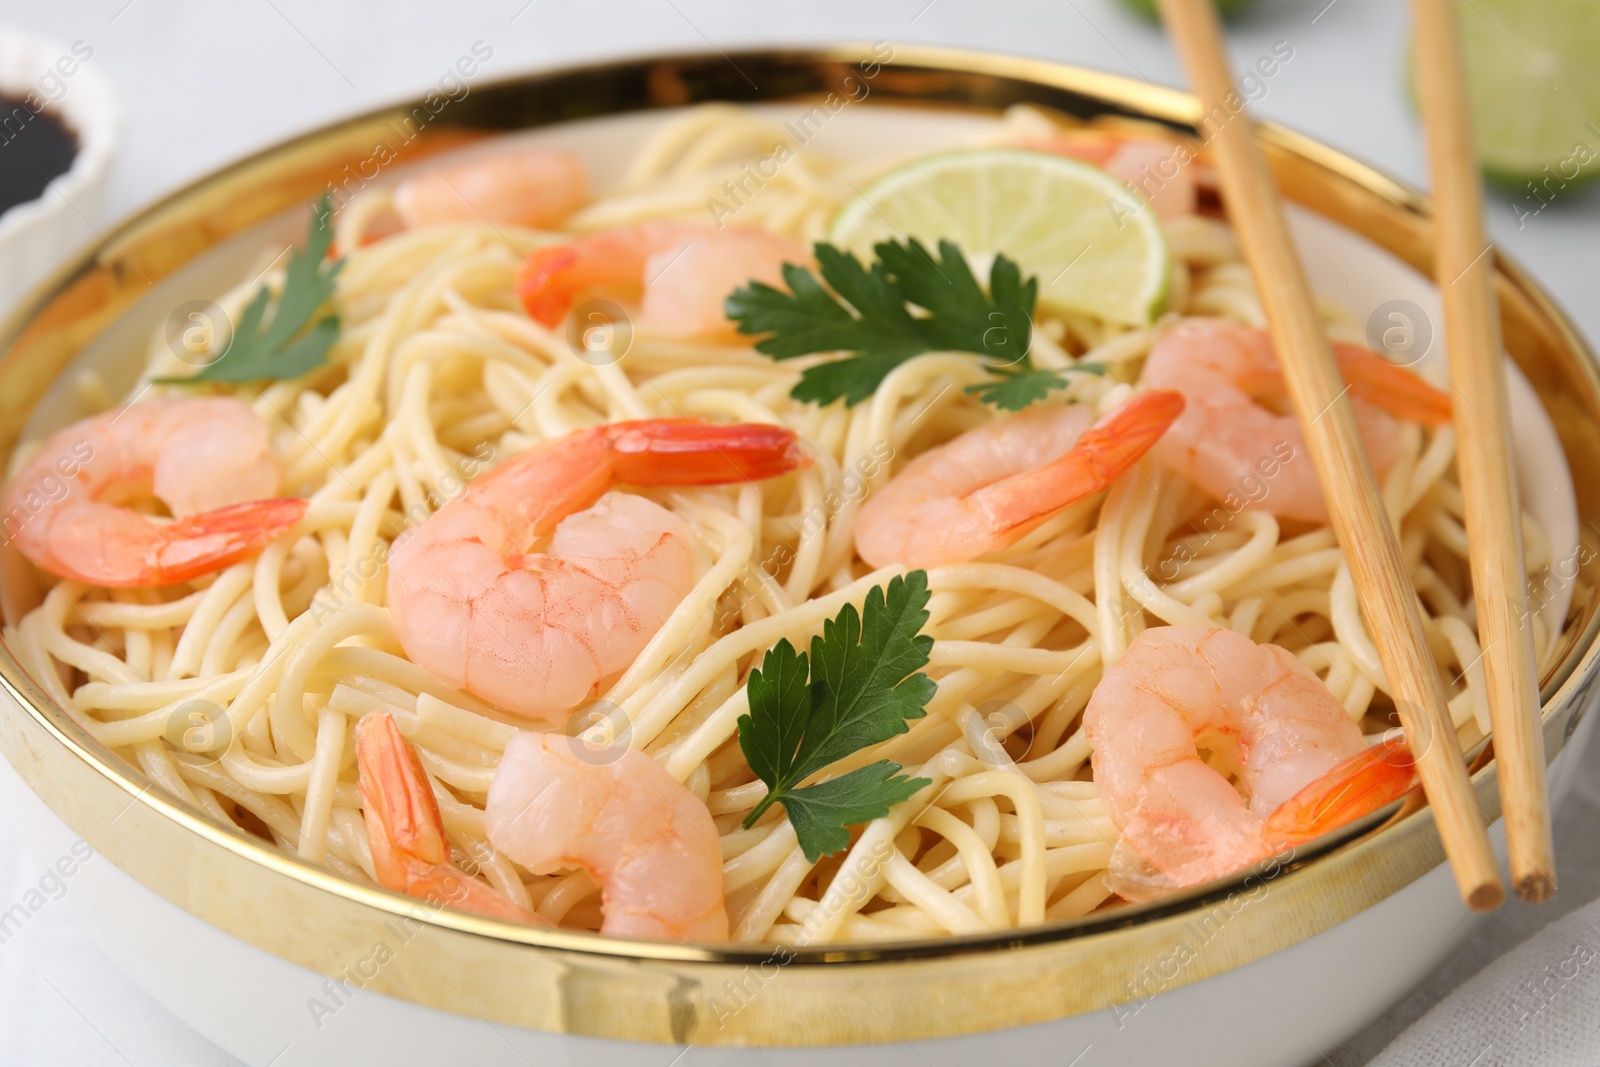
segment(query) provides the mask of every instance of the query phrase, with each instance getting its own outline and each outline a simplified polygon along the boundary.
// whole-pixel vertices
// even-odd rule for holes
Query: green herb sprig
[[[743,821],[750,828],[773,803],[781,803],[810,862],[848,847],[849,827],[880,817],[931,782],[898,774],[900,765],[883,759],[833,779],[804,787],[798,784],[824,768],[860,750],[907,731],[907,722],[921,717],[937,686],[919,669],[927,664],[934,639],[919,633],[929,617],[927,574],[919,569],[868,592],[861,614],[848,604],[812,639],[809,658],[784,639],[766,653],[761,667],[751,671],[747,690],[750,712],[738,720],[739,742],[749,764],[769,790]]]
[[[263,323],[273,295],[267,284],[261,287],[246,306],[223,353],[191,376],[156,378],[159,384],[190,384],[279,380],[298,377],[325,364],[327,353],[340,335],[341,323],[338,314],[331,312],[311,321],[334,293],[335,279],[344,262],[342,258],[327,260],[333,237],[331,197],[325,192],[314,206],[306,245],[291,252],[282,286],[270,322]]]
[[[1068,373],[1103,373],[1103,366],[1083,363],[1069,371],[1042,370],[1031,363],[1032,317],[1037,299],[1038,278],[1023,279],[1018,265],[1003,255],[994,256],[986,294],[959,248],[947,239],[939,242],[937,259],[915,238],[904,242],[886,241],[873,246],[878,258],[868,269],[854,255],[822,242],[814,248],[822,280],[794,263],[782,267],[787,292],[756,280],[738,289],[725,301],[725,311],[742,335],[766,335],[755,348],[778,360],[841,350],[850,355],[806,369],[791,394],[796,399],[826,404],[842,398],[852,406],[870,397],[893,369],[914,356],[937,351],[971,352],[982,357],[995,380],[966,387],[980,401],[1005,410],[1019,410],[1068,385]]]

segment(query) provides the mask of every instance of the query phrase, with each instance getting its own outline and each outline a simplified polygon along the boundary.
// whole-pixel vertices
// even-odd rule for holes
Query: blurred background
[[[120,139],[100,208],[82,213],[85,236],[222,164],[308,128],[433,88],[457,58],[479,41],[493,51],[478,77],[493,79],[536,68],[644,53],[851,40],[942,45],[1069,62],[1170,86],[1182,83],[1175,55],[1155,24],[1117,0],[819,0],[783,5],[714,0],[635,0],[625,3],[581,3],[576,0],[392,0],[382,5],[326,0],[48,0],[0,0],[0,25],[52,38],[110,83],[122,113]],[[1600,69],[1593,63],[1600,13],[1596,0],[1467,0],[1468,29],[1483,43],[1473,73],[1494,112],[1481,123],[1522,144],[1502,145],[1500,184],[1490,189],[1490,231],[1501,250],[1531,270],[1593,341],[1600,338],[1600,192],[1584,184],[1600,155]],[[1286,44],[1293,54],[1253,97],[1255,115],[1295,128],[1417,185],[1426,185],[1425,159],[1407,80],[1407,8],[1394,0],[1260,0],[1233,16],[1228,34],[1236,71]],[[118,973],[65,906],[50,905],[13,937],[0,932],[0,1064],[231,1064],[235,1062],[186,1029]],[[1558,824],[1563,893],[1540,911],[1512,904],[1422,992],[1347,1048],[1316,1051],[1338,1065],[1363,1063],[1407,1022],[1504,948],[1600,891],[1600,841],[1581,831],[1600,814],[1600,793],[1588,773]],[[40,879],[0,810],[0,900],[13,900]],[[1580,67],[1563,54],[1588,57]]]

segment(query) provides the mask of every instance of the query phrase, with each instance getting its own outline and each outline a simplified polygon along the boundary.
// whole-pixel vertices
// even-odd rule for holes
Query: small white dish
[[[8,309],[53,268],[97,234],[95,224],[119,134],[120,110],[109,82],[96,70],[94,45],[82,40],[66,44],[0,25],[0,98],[21,103],[0,108],[0,167],[5,165],[4,153],[40,110],[56,113],[77,136],[77,151],[69,171],[55,178],[39,198],[15,206],[0,215],[0,313]]]

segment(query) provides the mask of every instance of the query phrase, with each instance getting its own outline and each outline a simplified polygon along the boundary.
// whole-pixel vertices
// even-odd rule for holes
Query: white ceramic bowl
[[[1309,849],[1258,898],[1245,879],[1084,921],[1008,935],[810,953],[769,979],[759,952],[629,943],[499,924],[452,912],[423,914],[400,934],[417,901],[338,880],[167,799],[88,738],[0,657],[0,747],[27,787],[0,773],[39,860],[54,863],[81,835],[103,855],[77,868],[68,897],[117,961],[160,1001],[210,1039],[251,1064],[675,1064],[969,1064],[976,1060],[1077,1065],[1311,1063],[1397,1000],[1475,928],[1445,867],[1426,809],[1367,820],[1333,843]],[[137,373],[129,358],[178,300],[217,293],[245,274],[267,243],[294,234],[318,183],[364,156],[404,110],[332,126],[205,180],[111,235],[158,280],[154,290],[122,283],[89,258],[5,328],[0,394],[0,423],[39,432],[74,417],[63,381],[67,353],[100,370],[113,390]],[[900,154],[965,138],[991,120],[978,112],[1022,97],[1096,113],[1121,107],[1184,121],[1184,97],[1089,73],[1007,59],[923,52],[887,66],[875,92],[906,105],[934,98],[974,111],[854,105],[828,123],[826,152]],[[1315,285],[1361,320],[1397,298],[1439,321],[1432,283],[1387,248],[1406,247],[1418,263],[1425,233],[1415,195],[1357,164],[1279,130],[1266,132],[1276,163],[1312,210],[1292,208]],[[699,98],[745,98],[722,55],[621,64],[479,88],[457,134],[500,131],[581,151],[600,175],[612,173],[665,106]],[[1593,361],[1531,284],[1505,265],[1509,345],[1530,369],[1512,375],[1512,400],[1528,505],[1541,516],[1562,558],[1579,536],[1567,455],[1592,466],[1600,450],[1581,428],[1600,407]],[[1547,690],[1547,740],[1572,742],[1599,675],[1590,607]],[[860,50],[737,57],[776,98],[809,92],[857,60]],[[711,1003],[737,979],[748,1000],[726,1030]],[[1495,811],[1492,764],[1476,776],[1480,804]],[[379,941],[394,961],[365,973]],[[80,320],[95,323],[67,344],[56,342]],[[70,297],[86,294],[104,303],[69,309]],[[1560,619],[1566,606],[1548,598],[1544,608]],[[1557,764],[1558,797],[1571,769]],[[1596,518],[1585,486],[1583,517]]]
[[[41,278],[97,234],[96,224],[111,161],[118,141],[120,111],[110,85],[96,67],[94,46],[83,40],[65,44],[0,25],[0,96],[26,101],[22,108],[0,116],[6,137],[15,136],[39,108],[57,113],[78,136],[78,151],[69,170],[52,181],[41,198],[17,205],[0,215],[0,313],[7,309]],[[0,144],[0,167],[5,165],[6,144]]]
[[[962,1037],[884,1045],[765,1049],[670,1046],[547,1033],[421,1006],[367,989],[348,977],[343,985],[230,936],[171,903],[99,856],[77,866],[65,898],[111,958],[157,1001],[205,1037],[253,1067],[348,1067],[353,1064],[415,1067],[466,1064],[483,1067],[825,1067],[869,1062],[873,1067],[970,1067],[974,1064],[1049,1064],[1058,1067],[1148,1067],[1157,1063],[1199,1067],[1288,1067],[1315,1064],[1398,1001],[1478,929],[1484,917],[1464,910],[1448,868],[1441,866],[1359,915],[1306,941],[1217,977],[1091,1014],[1025,1027]],[[0,800],[15,817],[34,859],[43,866],[82,852],[84,842],[0,760]],[[1585,749],[1597,717],[1589,715],[1552,768],[1555,805],[1570,792],[1577,758]],[[1505,861],[1503,824],[1491,829],[1501,864]]]

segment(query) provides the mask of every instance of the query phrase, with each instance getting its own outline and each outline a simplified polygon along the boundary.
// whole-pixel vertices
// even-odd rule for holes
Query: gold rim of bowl
[[[169,901],[238,938],[312,970],[431,1007],[540,1030],[628,1040],[719,1045],[821,1045],[918,1040],[1036,1023],[1143,999],[1149,988],[1130,980],[1162,960],[1183,959],[1156,987],[1170,990],[1230,970],[1317,934],[1379,902],[1437,866],[1443,857],[1429,810],[1414,801],[1392,807],[1291,856],[1164,900],[1037,928],[917,942],[783,949],[637,942],[503,923],[345,881],[170,797],[92,738],[34,683],[7,648],[0,648],[0,748],[32,789],[98,852]],[[37,289],[0,326],[0,462],[7,460],[32,409],[71,358],[161,279],[220,242],[341,182],[426,100],[389,106],[292,139],[206,176],[116,226]],[[485,137],[573,120],[710,101],[768,102],[822,99],[875,54],[869,45],[666,56],[588,65],[473,84],[468,95],[442,109],[393,155],[405,163]],[[988,113],[1026,101],[1092,121],[1154,121],[1190,134],[1205,121],[1192,96],[1119,77],[1037,60],[897,45],[871,83],[873,104]],[[1260,135],[1286,196],[1372,240],[1425,273],[1431,273],[1430,212],[1422,194],[1341,153],[1282,128],[1264,124]],[[1574,472],[1600,471],[1600,384],[1593,357],[1563,315],[1520,268],[1497,258],[1505,342],[1548,410]],[[1573,610],[1543,688],[1546,743],[1552,758],[1578,723],[1595,682],[1600,492],[1578,481],[1581,542]],[[1474,778],[1479,805],[1490,820],[1499,814],[1493,761],[1483,754]],[[0,566],[0,595],[12,606],[27,600],[26,568]],[[1214,926],[1226,936],[1195,936]]]

